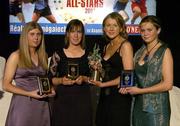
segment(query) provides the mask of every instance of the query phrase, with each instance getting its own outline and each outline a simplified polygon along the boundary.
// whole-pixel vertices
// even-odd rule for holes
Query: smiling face
[[[79,27],[75,27],[69,31],[67,35],[69,38],[69,40],[70,44],[75,45],[79,45],[81,43],[83,34],[81,28]]]
[[[32,48],[36,48],[40,45],[42,38],[42,34],[40,30],[36,28],[36,29],[31,30],[29,31],[27,36],[28,38],[28,45]]]
[[[145,17],[144,17],[141,21],[139,25],[140,29],[140,32],[141,36],[145,43],[149,44],[150,43],[160,41],[157,39],[159,39],[158,37],[160,33],[161,29],[161,24],[160,20],[155,16],[153,15],[149,15]]]
[[[70,44],[78,46],[76,45],[79,45],[81,46],[81,48],[85,49],[85,31],[83,23],[78,19],[72,19],[67,25],[65,35],[65,48],[67,48],[71,45]]]
[[[145,22],[141,24],[140,27],[140,31],[142,39],[147,43],[150,43],[158,39],[158,36],[160,32],[160,28],[155,27],[151,22]]]
[[[105,34],[111,39],[113,39],[119,35],[120,31],[120,30],[119,26],[116,20],[111,18],[109,18],[105,21],[104,30]]]

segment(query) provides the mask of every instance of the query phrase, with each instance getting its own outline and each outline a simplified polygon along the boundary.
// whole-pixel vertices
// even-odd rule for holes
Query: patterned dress
[[[50,116],[49,105],[47,99],[43,99],[39,100],[25,96],[13,94],[9,110],[8,115],[6,121],[6,126],[50,126]],[[38,89],[38,85],[37,76],[40,76],[45,75],[46,71],[41,68],[43,67],[36,66],[35,67],[31,69],[29,68],[17,68],[17,70],[15,74],[15,78],[14,79],[17,86],[25,90],[31,91],[34,90]]]
[[[141,95],[135,95],[134,107],[133,109],[132,118],[133,126],[169,126],[170,114],[170,109],[169,94],[167,90],[166,92],[154,93],[149,93]],[[138,62],[141,55],[145,48],[145,46],[141,47],[137,52],[135,56],[135,71],[137,83],[137,86],[141,88],[149,87],[154,85],[160,82],[162,78],[162,62],[164,55],[165,49],[166,51],[167,46],[163,44],[155,53],[153,57],[147,61],[144,65],[139,65]]]
[[[52,105],[52,122],[53,126],[92,126],[92,108],[91,97],[90,86],[88,83],[84,83],[80,85],[75,84],[71,86],[69,85],[63,85],[61,84],[56,87],[56,96],[53,100]],[[54,53],[51,59],[50,66],[50,71],[49,75],[52,77],[55,76],[62,77],[68,75],[68,64],[72,63],[73,64],[78,64],[79,66],[79,75],[83,75],[88,76],[89,74],[88,58],[87,60],[88,53],[86,52],[83,56],[76,58],[68,58],[65,54],[63,50],[61,50]]]

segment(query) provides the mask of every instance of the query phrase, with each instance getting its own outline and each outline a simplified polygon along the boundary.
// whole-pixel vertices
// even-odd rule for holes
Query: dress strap
[[[119,47],[116,51],[118,50],[118,52],[120,52],[122,45],[128,40],[124,39],[126,40],[123,40]]]
[[[161,57],[163,53],[164,53],[168,46],[166,45],[168,44],[163,43],[162,44],[155,53],[154,55],[158,57]]]
[[[111,54],[112,57],[115,53],[117,53],[118,51],[118,54],[122,46],[127,40],[125,40],[127,39],[123,40],[121,44],[117,46],[120,46],[118,47],[114,50],[113,51]],[[107,44],[104,48],[104,54],[102,55],[106,54],[106,50],[107,52],[106,48],[107,50]]]

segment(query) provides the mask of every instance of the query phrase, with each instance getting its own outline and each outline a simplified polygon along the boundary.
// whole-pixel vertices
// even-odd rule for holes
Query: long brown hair
[[[43,31],[41,27],[38,23],[34,22],[29,22],[24,25],[26,26],[24,26],[20,36],[19,51],[19,67],[23,67],[32,68],[33,66],[33,65],[30,54],[29,49],[28,39],[28,35],[29,31],[33,30],[34,29],[39,29],[41,33],[41,42],[39,46],[38,46],[36,50],[38,55],[39,62],[39,66],[40,64],[44,69],[48,69],[48,64],[47,55],[45,51],[44,36]]]

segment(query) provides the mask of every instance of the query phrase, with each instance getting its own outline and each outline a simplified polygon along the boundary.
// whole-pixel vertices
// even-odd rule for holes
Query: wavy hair
[[[120,29],[121,28],[122,29],[120,33],[118,34],[121,36],[126,39],[128,38],[128,34],[126,30],[126,25],[124,20],[122,16],[117,12],[112,12],[106,16],[103,21],[102,26],[103,24],[103,29],[105,28],[105,26],[106,20],[110,18],[116,20],[117,23]],[[106,36],[104,29],[103,32],[104,37],[108,40],[110,39]]]

